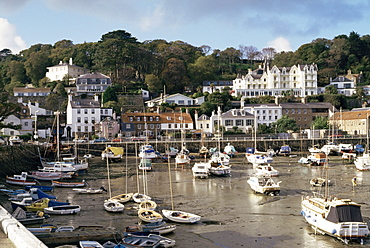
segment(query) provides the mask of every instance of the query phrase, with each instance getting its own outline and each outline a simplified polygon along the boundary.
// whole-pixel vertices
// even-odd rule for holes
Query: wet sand
[[[279,170],[280,174],[275,180],[282,181],[280,196],[267,196],[253,193],[246,181],[253,172],[252,165],[246,161],[245,154],[240,153],[231,160],[232,172],[230,177],[210,177],[206,179],[193,179],[191,170],[191,166],[175,168],[174,159],[170,165],[174,208],[201,215],[203,219],[197,224],[177,224],[177,231],[166,236],[176,240],[176,247],[184,248],[189,247],[221,247],[225,248],[242,247],[344,247],[341,242],[328,236],[314,235],[314,230],[307,225],[300,213],[300,207],[301,197],[321,188],[311,188],[308,181],[312,178],[321,175],[322,167],[311,167],[297,163],[301,155],[294,157],[274,157],[273,167]],[[85,179],[91,188],[98,188],[103,186],[107,189],[111,188],[111,196],[127,192],[138,192],[148,194],[157,202],[159,211],[163,209],[171,209],[171,194],[169,176],[168,163],[154,162],[153,169],[144,176],[141,171],[137,177],[136,166],[139,160],[132,155],[122,161],[109,164],[110,188],[107,177],[107,164],[97,157],[92,160],[88,174],[79,176],[78,180]],[[44,222],[59,226],[64,225],[82,226],[91,225],[99,225],[116,228],[121,231],[127,226],[136,224],[140,220],[137,216],[137,204],[132,202],[125,204],[125,209],[123,213],[108,213],[103,208],[103,201],[109,197],[109,193],[93,195],[77,194],[67,188],[56,188],[54,194],[62,201],[67,200],[73,204],[80,204],[82,209],[79,214],[71,216],[53,216]],[[343,198],[350,198],[355,201],[362,204],[362,213],[367,221],[370,216],[370,201],[368,188],[370,184],[370,172],[358,172],[352,164],[343,163],[340,157],[330,157],[329,178],[333,184],[330,188],[330,194]],[[350,179],[357,177],[358,186],[353,189]],[[143,181],[146,176],[148,188],[144,192]],[[10,203],[3,202],[4,207],[10,209]],[[365,244],[370,246],[370,240],[366,240]],[[361,246],[356,244],[350,244],[354,247]],[[126,163],[128,172],[126,178]],[[197,158],[193,162],[201,160]]]

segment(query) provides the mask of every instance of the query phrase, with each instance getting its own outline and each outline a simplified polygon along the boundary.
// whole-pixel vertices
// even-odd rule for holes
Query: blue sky
[[[9,48],[15,53],[39,43],[52,45],[56,42],[65,39],[72,40],[74,44],[98,41],[103,34],[116,30],[125,30],[142,42],[146,40],[163,39],[167,41],[181,40],[195,46],[207,45],[214,49],[224,50],[229,47],[237,48],[241,45],[258,47],[259,51],[266,47],[273,47],[278,51],[294,51],[302,45],[318,38],[332,39],[338,35],[344,34],[348,35],[352,30],[362,36],[369,34],[370,20],[370,1],[364,0],[332,0],[310,1],[274,0],[193,0],[180,1],[176,0],[0,0],[0,49]]]

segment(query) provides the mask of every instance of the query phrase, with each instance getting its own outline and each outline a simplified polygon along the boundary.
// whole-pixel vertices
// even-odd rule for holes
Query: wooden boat
[[[144,209],[155,210],[157,206],[157,205],[154,201],[150,200],[148,200],[141,202],[139,205],[139,209]]]
[[[324,187],[326,183],[326,179],[321,177],[316,177],[318,178],[314,178],[310,180],[310,184],[311,186],[320,187]],[[330,184],[330,181],[329,182]]]
[[[26,172],[22,172],[21,175],[14,175],[13,177],[7,176],[6,177],[6,183],[14,185],[25,185],[23,186],[32,185],[36,185],[36,181],[27,180],[27,177],[28,173]]]
[[[121,203],[119,201],[108,199],[109,200],[105,200],[103,205],[105,210],[109,212],[122,212],[124,210],[125,206]]]
[[[162,210],[162,214],[168,219],[174,222],[183,223],[195,223],[201,220],[201,216],[195,214],[189,213],[182,211],[164,210]]]
[[[112,200],[117,201],[121,203],[124,203],[130,201],[132,199],[133,193],[127,193],[123,194],[120,194],[116,196],[111,197],[109,200]]]
[[[99,242],[95,241],[79,241],[79,244],[81,248],[104,248]]]
[[[196,178],[208,178],[209,174],[210,163],[204,163],[198,162],[200,163],[194,163],[193,167],[192,168],[193,177]]]
[[[163,219],[163,217],[157,212],[153,210],[145,209],[139,209],[138,212],[138,216],[142,221],[147,222],[155,222],[162,221]]]
[[[72,190],[75,192],[82,194],[100,194],[104,192],[108,192],[107,191],[104,187],[102,187],[98,189],[88,188],[83,189],[79,188],[73,188]]]
[[[52,181],[52,186],[59,187],[73,187],[71,188],[79,187],[83,187],[87,186],[87,184],[85,180],[82,180],[82,182],[66,182],[56,181]]]
[[[141,231],[146,232],[156,232],[160,234],[160,235],[170,233],[176,230],[177,226],[175,225],[168,225],[165,221],[161,221],[159,222],[154,222],[145,224],[140,226]]]
[[[44,213],[49,214],[62,215],[71,214],[75,214],[81,211],[81,207],[78,205],[64,205],[62,206],[57,206],[44,208]]]
[[[280,192],[280,185],[281,181],[280,181],[277,183],[276,183],[269,177],[250,177],[247,182],[255,193],[259,193],[269,195],[278,195]]]
[[[12,217],[13,217],[18,220],[18,221],[24,225],[28,225],[39,224],[43,223],[45,217],[43,212],[36,213],[32,212],[28,212],[24,211],[21,207],[17,207],[15,211],[12,213]]]
[[[151,200],[151,197],[144,194],[138,193],[134,193],[132,196],[133,201],[137,203],[140,203],[144,201]]]
[[[123,238],[123,242],[126,243],[136,245],[140,247],[171,247],[175,246],[175,240],[167,238],[157,234],[142,232],[138,232],[134,233],[125,233],[126,237]]]

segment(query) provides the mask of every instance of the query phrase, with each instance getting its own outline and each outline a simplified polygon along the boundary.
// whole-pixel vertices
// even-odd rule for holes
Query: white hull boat
[[[142,158],[140,161],[139,165],[139,169],[141,170],[150,171],[152,170],[152,160],[150,159]]]
[[[210,163],[194,163],[193,167],[192,168],[193,177],[196,178],[208,178],[209,174]]]
[[[273,162],[273,158],[269,156],[265,155],[253,154],[246,153],[246,157],[248,161],[254,165],[263,164],[271,164]]]
[[[230,157],[234,157],[237,152],[234,146],[230,145],[230,143],[228,143],[226,147],[225,145],[224,152]]]
[[[132,196],[132,200],[137,203],[140,203],[144,201],[151,200],[151,197],[148,196],[144,194],[138,193],[134,193]]]
[[[211,157],[209,162],[212,163],[217,163],[221,165],[228,166],[230,163],[230,157],[226,154],[224,154],[220,152],[216,152],[214,153],[213,153]]]
[[[156,154],[154,149],[152,145],[146,144],[148,145],[143,145],[140,149],[139,157],[141,158],[148,159],[153,159],[157,158],[157,154]]]
[[[72,190],[77,193],[84,194],[100,194],[104,192],[108,192],[107,191],[104,187],[102,187],[98,189],[88,188],[80,189],[82,188],[73,188]]]
[[[166,210],[162,210],[162,214],[168,219],[174,222],[183,223],[196,223],[201,220],[201,216],[195,214],[189,213],[182,211]]]
[[[269,165],[258,165],[256,168],[256,176],[259,177],[275,177],[279,176],[279,172],[271,166]]]
[[[78,213],[81,211],[81,207],[78,205],[64,205],[62,206],[57,206],[44,208],[44,213],[47,214],[61,215],[74,214]]]
[[[347,243],[351,240],[357,241],[363,244],[363,239],[367,238],[369,234],[368,224],[363,220],[360,208],[361,206],[349,199],[339,199],[337,198],[329,199],[325,197],[308,197],[303,198],[301,204],[302,209],[301,212],[307,222],[318,232],[332,236]]]
[[[367,154],[363,154],[363,156],[357,157],[354,162],[355,165],[357,170],[364,171],[370,170],[370,156],[367,152]]]
[[[79,241],[79,244],[81,248],[104,248],[99,242],[95,241]]]
[[[214,163],[208,163],[210,164],[209,171],[210,174],[216,176],[229,176],[231,173],[231,166],[222,165]]]
[[[104,202],[104,209],[109,212],[122,212],[124,210],[125,206],[121,203],[118,201],[113,200],[109,199],[105,201]]]
[[[147,222],[159,222],[163,220],[163,217],[157,212],[153,210],[145,209],[139,209],[138,212],[138,216],[142,221]]]
[[[109,159],[122,159],[124,151],[122,147],[108,147],[101,153],[102,160]]]
[[[269,195],[278,195],[280,192],[280,185],[281,181],[280,181],[276,183],[269,177],[249,177],[251,178],[247,181],[250,186],[255,193],[259,193]]]
[[[6,177],[6,183],[16,185],[21,185],[25,186],[32,185],[36,185],[36,181],[27,180],[28,173],[26,172],[22,172],[21,175],[14,175],[13,177],[7,176]]]
[[[116,196],[111,197],[109,200],[117,201],[121,203],[125,203],[131,200],[133,195],[133,193],[123,193],[125,194],[120,194]]]

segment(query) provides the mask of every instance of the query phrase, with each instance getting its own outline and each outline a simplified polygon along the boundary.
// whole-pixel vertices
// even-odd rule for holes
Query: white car
[[[80,143],[85,143],[88,141],[85,139],[73,139],[73,142]]]

